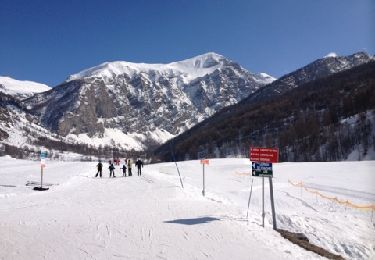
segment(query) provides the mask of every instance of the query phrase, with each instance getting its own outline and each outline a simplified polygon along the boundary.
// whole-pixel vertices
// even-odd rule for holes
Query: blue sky
[[[163,63],[185,59],[211,51],[217,52],[237,62],[250,71],[255,72],[265,72],[277,77],[281,76],[331,52],[335,52],[340,55],[346,55],[362,50],[375,54],[375,1],[369,0],[261,0],[257,1],[245,0],[153,0],[106,0],[60,0],[0,0],[0,75],[7,76],[22,80],[32,80],[54,86],[62,82],[66,77],[83,69],[94,66],[106,61],[123,60],[136,62]]]

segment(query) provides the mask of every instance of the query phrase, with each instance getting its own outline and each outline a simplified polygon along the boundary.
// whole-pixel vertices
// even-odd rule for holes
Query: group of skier
[[[126,159],[125,157],[123,166],[121,168],[123,173],[123,177],[132,176],[132,163],[131,159]],[[109,163],[109,168],[108,166],[109,172],[109,177],[116,177],[114,172],[115,168],[114,163],[116,160],[116,165],[120,165],[120,161],[121,160],[117,159],[112,162],[111,160],[107,163]],[[140,158],[139,157],[135,163],[135,165],[138,170],[138,176],[141,176],[142,173],[141,170],[142,169],[144,164]],[[101,179],[102,177],[103,165],[100,159],[97,165],[97,172],[95,176],[96,177],[100,176]]]

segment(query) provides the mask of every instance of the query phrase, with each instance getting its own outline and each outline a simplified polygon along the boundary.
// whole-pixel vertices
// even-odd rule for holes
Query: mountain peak
[[[322,58],[338,57],[336,56],[338,56],[335,52],[331,52],[329,53]]]
[[[222,65],[224,65],[224,62],[228,60],[223,56],[219,54],[213,52],[209,52],[204,54],[196,56],[195,57],[176,62],[169,63],[172,65],[183,65],[181,66],[197,69],[202,69],[216,67]]]
[[[214,71],[216,69],[225,65],[229,61],[223,56],[213,52],[210,52],[180,61],[163,64],[136,63],[132,62],[122,61],[105,62],[97,66],[95,66],[72,75],[66,81],[91,77],[95,77],[110,78],[116,75],[127,74],[131,77],[135,74],[142,73],[148,73],[151,71],[157,72],[162,74],[185,75],[187,79],[203,76]]]

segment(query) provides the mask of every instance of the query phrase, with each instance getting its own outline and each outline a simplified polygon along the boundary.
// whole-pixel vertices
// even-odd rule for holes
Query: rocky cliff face
[[[160,143],[173,136],[183,132],[214,113],[224,107],[238,102],[274,79],[266,74],[254,74],[249,72],[236,63],[214,53],[210,53],[187,60],[165,64],[141,64],[125,62],[116,62],[106,63],[70,76],[66,82],[45,93],[37,94],[25,102],[31,112],[41,117],[42,124],[53,131],[64,136],[72,136],[86,135],[92,138],[114,139],[109,143],[116,143],[133,135],[128,142],[140,142],[144,145],[151,142]]]

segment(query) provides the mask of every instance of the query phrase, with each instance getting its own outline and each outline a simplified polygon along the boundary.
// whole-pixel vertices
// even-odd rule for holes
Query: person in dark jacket
[[[126,161],[125,163],[121,169],[123,170],[123,177],[126,177],[126,171],[127,167],[126,166]]]
[[[110,173],[109,177],[116,177],[114,173],[114,169],[115,169],[114,165],[110,160],[109,163],[110,165],[109,168]]]
[[[143,162],[139,159],[141,158],[138,158],[135,164],[137,166],[138,170],[138,176],[141,176],[141,168],[143,168]]]
[[[100,176],[101,179],[102,177],[102,166],[103,166],[100,160],[99,163],[97,165],[97,175],[96,173],[95,177],[98,177],[98,173]]]

